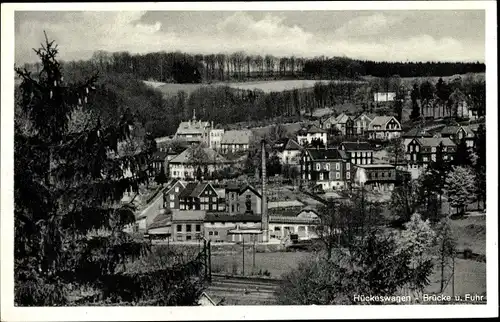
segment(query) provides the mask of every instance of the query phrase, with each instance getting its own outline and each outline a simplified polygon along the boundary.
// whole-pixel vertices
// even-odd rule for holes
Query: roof
[[[194,196],[193,195],[194,190],[198,187],[199,183],[195,182],[189,182],[181,192],[179,195],[179,198],[190,197]],[[196,194],[195,196],[197,196]]]
[[[295,223],[299,224],[302,223],[304,224],[317,223],[320,221],[319,218],[301,218],[289,216],[271,216],[273,215],[269,216],[269,222],[272,223]]]
[[[224,213],[207,213],[205,219],[206,222],[260,222],[261,220],[261,216],[259,215],[247,213],[241,214],[232,214],[226,213],[222,212]]]
[[[272,201],[268,202],[268,209],[277,208],[294,207],[301,206],[305,205],[303,203],[297,200],[285,200],[281,201]]]
[[[352,118],[351,117],[344,113],[341,114],[336,117],[336,121],[338,124],[342,124],[347,122],[347,121]]]
[[[371,113],[367,113],[363,112],[362,113],[355,117],[354,119],[355,121],[360,118],[364,115],[366,117],[371,121],[372,120],[376,117],[376,114]]]
[[[261,192],[256,189],[256,188],[249,184],[245,184],[240,190],[239,193],[241,194],[247,190],[251,190],[253,192],[260,198],[261,196]]]
[[[302,128],[296,133],[299,135],[305,135],[309,133],[327,133],[326,131],[313,124]]]
[[[445,126],[441,131],[440,133],[443,135],[452,135],[457,133],[461,127],[462,126]]]
[[[227,162],[227,160],[214,150],[210,148],[206,147],[201,149],[203,150],[203,151],[207,157],[206,163],[209,164],[209,163],[218,162],[223,162],[221,163]],[[190,163],[191,155],[192,152],[194,148],[190,147],[175,157],[169,162],[172,163],[180,163],[185,164]]]
[[[426,129],[416,128],[412,128],[412,129],[403,134],[402,137],[412,138],[413,137],[433,137],[433,135],[425,130]]]
[[[222,136],[221,140],[221,144],[250,144],[252,133],[250,130],[229,130],[231,131],[226,131]]]
[[[215,190],[219,198],[225,198],[225,189],[223,188],[219,188],[215,189]]]
[[[172,220],[173,222],[186,221],[202,221],[205,219],[206,215],[206,211],[202,210],[185,210],[173,209],[172,212]]]
[[[312,160],[332,160],[347,159],[347,156],[344,151],[343,151],[336,149],[307,149],[308,154],[310,155]]]
[[[351,142],[345,141],[347,142],[342,142],[341,145],[343,145],[347,151],[351,151],[351,150],[355,151],[362,150],[371,150],[373,149],[369,142]]]
[[[278,150],[276,151],[282,152],[286,150],[296,150],[300,151],[304,148],[298,143],[295,140],[287,138],[282,138],[284,139],[280,139],[273,145],[273,149]]]
[[[370,129],[371,129],[375,126],[384,126],[392,119],[396,119],[392,116],[377,116],[373,118],[368,127]]]
[[[163,190],[164,193],[168,193],[178,182],[184,189],[185,185],[185,184],[181,181],[178,179],[173,179],[169,181]]]
[[[160,214],[156,216],[152,223],[148,226],[148,230],[151,229],[168,226],[171,225],[172,219],[172,213],[170,210],[166,210],[168,211],[164,213],[160,213]]]
[[[416,140],[421,144],[419,145],[431,147],[435,147],[439,146],[442,141],[444,147],[445,146],[454,146],[456,145],[451,139],[447,138],[417,138]]]
[[[181,122],[177,130],[176,134],[202,134],[205,130],[206,128],[210,127],[210,123],[208,122],[196,121],[187,121],[185,122]]]

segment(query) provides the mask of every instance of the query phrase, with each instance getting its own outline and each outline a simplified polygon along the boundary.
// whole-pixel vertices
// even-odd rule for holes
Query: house
[[[362,185],[369,190],[382,191],[393,191],[396,181],[396,170],[395,166],[388,164],[366,164],[364,165],[356,165],[355,179],[354,181],[357,186],[361,186]]]
[[[212,128],[209,133],[209,147],[216,151],[220,151],[222,138],[224,134],[224,129],[217,129],[213,128],[213,122],[212,124]]]
[[[147,234],[150,239],[163,239],[170,240],[172,236],[172,211],[168,210],[164,212],[161,212],[147,228]]]
[[[466,126],[456,125],[458,126],[447,126],[442,129],[440,133],[441,137],[451,139],[454,143],[458,145],[462,140],[465,140],[466,146],[471,149],[474,145],[475,137],[474,131],[470,127]]]
[[[251,211],[256,214],[261,214],[261,205],[262,197],[261,193],[252,186],[248,184],[242,184],[232,182],[234,183],[228,183],[225,188],[225,193],[226,209],[228,213],[232,215],[241,213]]]
[[[308,145],[312,145],[310,144],[314,141],[312,140],[318,140],[322,141],[325,147],[327,146],[327,132],[323,129],[322,129],[315,125],[310,125],[308,126],[302,127],[297,133],[297,142],[301,145],[303,146],[307,144]]]
[[[374,96],[374,102],[390,102],[395,100],[396,94],[395,92],[377,92],[373,94]]]
[[[443,160],[453,160],[453,156],[456,150],[456,145],[450,138],[436,138],[418,138],[414,139],[408,144],[406,152],[406,158],[408,162],[408,170],[415,169],[412,175],[415,177],[419,175],[431,162],[436,160],[436,154],[438,146],[442,143],[443,149]]]
[[[365,135],[368,129],[368,126],[375,116],[376,115],[365,113],[362,113],[353,120],[354,126],[354,134],[357,135]]]
[[[314,183],[322,186],[323,190],[333,190],[346,188],[351,180],[351,166],[349,159],[344,151],[336,149],[307,149],[302,153],[301,164],[301,176],[303,180]]]
[[[220,213],[207,213],[204,224],[204,228],[205,238],[217,243],[218,242],[241,242],[245,237],[245,241],[251,241],[243,235],[233,233],[234,230],[241,229],[250,229],[261,230],[261,216],[249,212],[247,213],[238,214]]]
[[[430,138],[434,137],[434,135],[424,129],[418,128],[412,128],[412,129],[403,134],[402,135],[403,143],[405,147],[406,150],[408,146],[408,145],[413,139],[418,138]]]
[[[198,240],[204,236],[204,222],[206,214],[206,211],[202,210],[181,210],[173,209],[172,212],[172,222],[171,224],[173,229],[172,234],[174,238],[174,241],[180,242],[189,241],[194,241]]]
[[[332,116],[327,119],[323,122],[323,128],[330,132],[334,131],[335,132],[339,132],[345,136],[350,136],[354,134],[354,121],[351,117],[344,113],[342,113],[336,117]]]
[[[190,147],[172,159],[169,163],[170,178],[187,179],[192,179],[196,177],[196,172],[199,166],[203,172],[203,175],[211,175],[216,171],[228,167],[231,163],[211,148],[205,147]]]
[[[179,194],[179,210],[199,210],[214,211],[218,211],[219,207],[219,197],[216,191],[213,186],[209,183],[190,182],[186,186]]]
[[[154,220],[162,211],[164,202],[163,195],[162,193],[159,193],[149,204],[136,215],[136,222],[138,230],[142,232],[146,231],[148,227]]]
[[[295,209],[290,209],[290,211],[283,211],[278,214],[274,214],[270,213],[269,220],[270,241],[276,240],[284,241],[292,234],[297,234],[299,239],[302,240],[317,238],[316,228],[319,223],[319,216],[316,210],[306,206],[298,211]]]
[[[178,179],[172,179],[167,185],[163,191],[163,197],[164,203],[163,207],[166,209],[180,209],[179,195],[184,189],[187,184]]]
[[[391,116],[375,116],[368,126],[368,135],[370,139],[390,140],[401,136],[401,125],[395,117]]]
[[[223,135],[221,141],[221,151],[224,153],[232,153],[240,151],[246,151],[249,149],[250,143],[252,136],[252,132],[249,130],[233,130],[229,131],[225,131]]]
[[[367,142],[346,142],[348,141],[340,143],[339,149],[345,152],[349,158],[350,162],[354,164],[373,164],[373,149],[371,145]]]
[[[303,149],[303,147],[293,139],[284,138],[279,140],[274,144],[273,149],[277,152],[277,156],[280,158],[281,164],[293,165],[297,166],[299,165],[300,155]]]
[[[209,136],[211,128],[211,124],[206,121],[196,120],[196,115],[194,110],[193,112],[193,118],[190,120],[181,122],[174,136],[175,139],[183,140],[189,143],[204,143],[208,146],[210,142]]]

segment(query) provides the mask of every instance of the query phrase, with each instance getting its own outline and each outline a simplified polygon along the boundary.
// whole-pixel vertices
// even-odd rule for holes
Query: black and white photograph
[[[498,316],[498,203],[496,5],[494,1],[393,2],[331,3],[279,2],[214,3],[2,4],[2,272],[2,321],[93,319],[257,319],[314,318],[316,308],[322,318],[369,317],[449,317]],[[92,309],[106,309],[106,315],[91,315]]]

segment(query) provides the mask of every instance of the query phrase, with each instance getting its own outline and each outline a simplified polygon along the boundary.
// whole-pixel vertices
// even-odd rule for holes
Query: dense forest
[[[241,81],[275,79],[354,79],[365,76],[387,77],[397,75],[404,77],[450,76],[458,74],[485,72],[485,64],[477,62],[473,63],[457,62],[379,62],[349,59],[345,57],[326,57],[304,58],[292,56],[288,57],[277,57],[270,55],[248,55],[243,52],[238,52],[230,54],[210,54],[206,55],[198,54],[194,55],[180,52],[159,52],[143,54],[132,54],[128,52],[114,52],[96,51],[90,60],[66,63],[75,65],[91,67],[105,73],[125,73],[134,75],[137,79],[165,82],[188,83],[231,81]],[[28,69],[36,71],[40,69],[40,63],[32,65],[27,65]]]

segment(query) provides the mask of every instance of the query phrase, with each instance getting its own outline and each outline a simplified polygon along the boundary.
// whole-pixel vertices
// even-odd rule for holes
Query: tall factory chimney
[[[261,141],[262,165],[262,189],[261,212],[261,228],[263,232],[263,236],[262,241],[267,243],[269,239],[269,219],[267,210],[268,210],[267,200],[266,183],[267,178],[266,171],[266,161],[265,144],[265,140]]]

